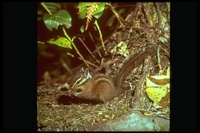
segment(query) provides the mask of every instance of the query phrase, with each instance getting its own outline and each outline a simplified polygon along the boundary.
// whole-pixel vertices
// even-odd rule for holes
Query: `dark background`
[[[37,3],[27,2],[4,2],[3,5],[3,94],[3,127],[4,131],[37,131],[37,56]],[[171,118],[170,131],[193,131],[197,130],[197,3],[193,2],[187,2],[183,3],[177,2],[171,2],[171,71],[172,72],[171,77]]]

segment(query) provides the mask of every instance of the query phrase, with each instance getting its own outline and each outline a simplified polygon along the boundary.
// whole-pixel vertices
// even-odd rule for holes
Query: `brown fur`
[[[92,75],[94,76],[90,79],[89,79],[83,83],[79,85],[75,85],[72,89],[73,90],[73,94],[77,97],[81,98],[94,100],[102,102],[105,102],[110,100],[117,96],[116,95],[116,90],[114,85],[111,79],[110,79],[104,74],[95,74],[97,75]]]
[[[83,79],[87,79],[87,80],[81,83],[75,83],[72,87],[72,94],[77,97],[85,99],[89,99],[98,101],[105,102],[110,100],[117,96],[119,93],[123,92],[123,90],[121,86],[125,78],[130,72],[131,69],[137,66],[142,63],[146,56],[151,54],[155,54],[152,49],[151,49],[141,53],[135,55],[127,61],[117,75],[116,84],[116,88],[114,84],[114,83],[109,77],[104,74],[96,74],[91,77],[93,78],[85,78],[87,77],[88,69],[85,71],[81,77]]]

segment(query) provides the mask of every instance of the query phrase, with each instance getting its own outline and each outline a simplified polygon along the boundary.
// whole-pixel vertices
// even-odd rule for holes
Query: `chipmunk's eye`
[[[79,85],[87,81],[89,79],[86,77],[80,77],[80,78],[76,80],[76,84]]]
[[[80,78],[75,82],[78,84],[82,83],[81,82],[81,78]]]

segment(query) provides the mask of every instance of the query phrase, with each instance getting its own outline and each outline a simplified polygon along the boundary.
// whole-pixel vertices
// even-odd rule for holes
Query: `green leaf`
[[[48,13],[53,14],[54,13],[61,8],[61,7],[60,3],[52,2],[41,2],[41,5],[46,9]]]
[[[44,14],[42,10],[38,10],[37,13],[39,15],[43,15]]]
[[[78,6],[76,7],[80,10],[78,11],[79,13],[79,18],[81,19],[85,19],[87,10],[86,11],[87,5],[88,4],[92,2],[79,2]]]
[[[83,24],[80,28],[81,33],[84,33],[85,29],[85,28]]]
[[[81,19],[85,19],[87,10],[87,5],[92,2],[79,2],[78,6],[77,7],[79,10],[79,18]],[[99,5],[98,9],[93,12],[95,13],[93,13],[95,18],[97,18],[97,19],[102,15],[104,10],[105,10],[106,6],[106,2],[100,2]]]
[[[69,13],[65,10],[60,10],[58,11],[54,14],[52,15],[46,14],[43,16],[43,20],[48,29],[52,31],[52,28],[58,29],[58,26],[61,25],[68,25],[66,26],[70,28],[71,27],[72,19]]]
[[[106,3],[104,2],[100,2],[98,9],[94,11],[94,16],[97,20],[100,16],[101,18],[101,14],[102,16],[104,9],[105,11],[106,5],[105,7]]]
[[[106,24],[106,26],[111,27],[113,24],[116,17],[115,13],[114,15],[113,13],[112,17],[110,17]],[[124,8],[120,9],[119,11],[117,11],[119,15],[120,16],[122,16],[120,15],[124,13],[126,9]]]
[[[56,39],[53,38],[48,41],[48,43],[56,45],[62,47],[72,49],[72,47],[71,43],[67,38],[63,37],[58,37],[60,38]]]

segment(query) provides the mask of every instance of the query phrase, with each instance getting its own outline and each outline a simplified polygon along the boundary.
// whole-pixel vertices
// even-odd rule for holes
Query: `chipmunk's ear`
[[[88,79],[91,78],[91,75],[88,68],[87,67],[84,71],[84,77]]]

